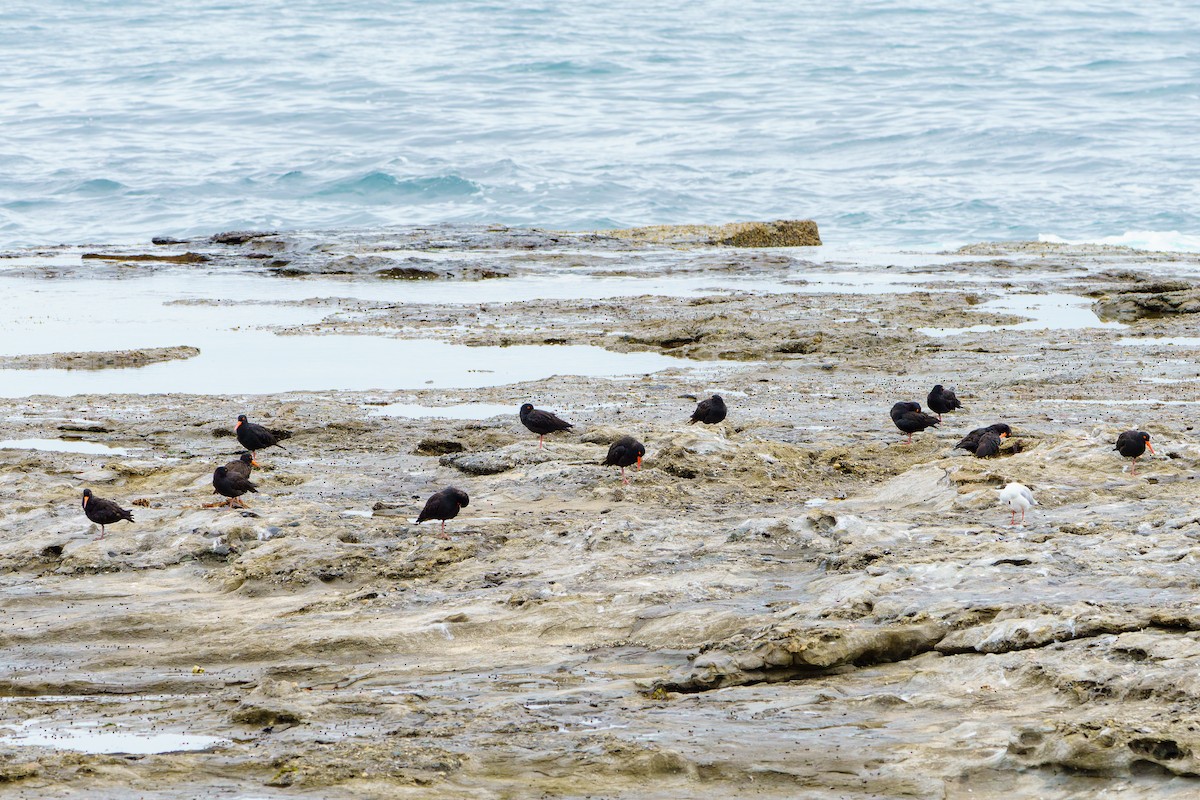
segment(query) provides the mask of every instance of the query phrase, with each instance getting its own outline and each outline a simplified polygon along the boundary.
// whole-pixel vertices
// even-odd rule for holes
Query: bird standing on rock
[[[953,390],[944,389],[943,385],[939,384],[934,386],[927,397],[927,405],[929,409],[937,414],[939,422],[941,421],[941,415],[962,407],[961,403],[956,396]]]
[[[623,484],[628,485],[629,481],[625,474],[625,467],[636,464],[640,471],[641,461],[646,451],[643,444],[631,436],[626,435],[618,439],[610,445],[606,458],[602,465],[608,466],[615,465],[621,467],[621,475]]]
[[[1119,451],[1121,455],[1132,459],[1131,470],[1131,475],[1136,475],[1136,461],[1148,448],[1153,455],[1154,451],[1150,441],[1150,435],[1145,432],[1134,430],[1129,430],[1120,434],[1113,449]]]
[[[539,449],[543,448],[543,439],[544,435],[573,428],[573,424],[562,419],[550,412],[535,409],[531,403],[525,403],[520,408],[519,413],[521,422],[528,430],[539,435]]]
[[[105,525],[113,524],[122,520],[134,522],[131,511],[123,509],[115,502],[95,496],[90,488],[84,490],[82,497],[82,506],[88,519],[101,526],[102,531],[97,540],[105,538]]]
[[[461,509],[469,506],[469,497],[467,493],[455,487],[451,486],[437,492],[430,496],[417,519],[417,525],[428,519],[441,520],[441,538],[449,538],[445,533],[445,521],[456,517]]]
[[[226,466],[216,467],[213,477],[214,492],[229,498],[227,503],[231,508],[236,504],[244,508],[249,508],[239,498],[246,493],[257,493],[257,487],[243,475],[229,472]]]
[[[238,416],[235,428],[238,441],[246,450],[250,451],[252,458],[256,456],[257,449],[265,449],[272,446],[278,446],[286,451],[287,449],[280,445],[275,434],[263,426],[248,421],[245,414]]]
[[[1001,503],[1007,505],[1012,511],[1011,525],[1016,525],[1016,512],[1020,509],[1022,525],[1024,523],[1026,510],[1037,504],[1029,488],[1019,483],[1010,482],[999,493],[999,499]]]
[[[721,423],[727,416],[727,406],[720,395],[714,394],[709,398],[699,402],[688,423],[693,424],[697,422],[711,425]]]
[[[905,444],[911,444],[911,438],[913,433],[922,431],[929,427],[933,427],[939,425],[939,420],[933,416],[920,411],[920,404],[912,401],[902,401],[895,403],[890,412],[890,416],[898,429],[908,434]]]

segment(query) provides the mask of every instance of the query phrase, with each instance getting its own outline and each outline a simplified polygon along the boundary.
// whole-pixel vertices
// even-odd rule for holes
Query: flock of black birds
[[[246,450],[239,458],[215,469],[212,481],[215,493],[228,499],[212,505],[247,508],[241,496],[257,492],[257,485],[250,480],[252,469],[258,466],[256,452],[276,445],[285,450],[274,433],[262,426],[248,421],[246,415],[239,415],[235,429],[238,441]],[[936,416],[924,412],[917,401],[899,401],[892,406],[890,416],[897,428],[907,435],[905,443],[911,443],[913,434],[940,425],[943,415],[963,407],[953,391],[938,383],[926,397],[926,405]],[[465,491],[451,485],[431,495],[417,518],[418,524],[428,520],[440,520],[441,536],[445,537],[445,522],[456,517],[461,509],[469,506],[469,497]],[[1002,439],[1012,436],[1012,428],[1003,422],[969,431],[953,448],[967,450],[980,459],[1000,453]],[[90,488],[83,491],[83,508],[88,519],[101,526],[100,539],[104,538],[106,526],[123,520],[133,522],[132,513],[112,501],[95,496]],[[548,411],[536,409],[530,402],[519,408],[520,422],[539,437],[538,448],[543,449],[544,436],[574,428],[573,424]],[[624,468],[636,465],[640,470],[646,447],[632,436],[625,435],[612,442],[602,466],[620,466],[623,484],[630,484]],[[1136,475],[1136,460],[1148,449],[1154,454],[1148,433],[1131,429],[1119,435],[1115,448],[1123,457],[1132,458],[1131,474]],[[699,402],[688,423],[718,424],[726,419],[728,409],[722,397],[716,394]]]
[[[911,443],[913,434],[940,425],[941,415],[963,407],[954,392],[939,385],[934,386],[927,397],[927,405],[937,416],[923,412],[919,403],[912,401],[901,401],[893,405],[890,415],[897,428],[908,436],[904,443]],[[986,427],[974,429],[955,445],[955,449],[966,449],[977,457],[986,458],[1000,453],[1002,440],[1012,436],[1012,429],[1007,423],[996,423]],[[1154,453],[1149,434],[1143,431],[1129,430],[1120,434],[1113,449],[1124,457],[1132,459],[1130,475],[1136,475],[1136,460],[1148,450]],[[1023,521],[1027,507],[1036,504],[1029,488],[1017,483],[1009,483],[1000,494],[1000,501],[1013,509],[1012,521],[1015,525],[1015,512],[1020,509]]]
[[[238,416],[235,431],[238,441],[246,450],[239,458],[215,469],[212,481],[215,493],[227,498],[225,503],[210,504],[248,508],[241,499],[244,494],[257,492],[257,485],[250,480],[252,469],[260,465],[256,459],[257,451],[276,446],[286,450],[279,442],[277,436],[264,426],[249,422],[245,414]],[[417,518],[418,524],[428,520],[441,520],[441,535],[445,537],[445,522],[456,517],[461,509],[469,506],[469,495],[463,490],[450,486],[431,495]],[[84,490],[82,503],[86,518],[102,527],[99,539],[105,538],[106,526],[123,520],[133,522],[133,514],[113,501],[95,496],[90,488]],[[519,410],[520,420],[527,429],[539,435],[539,450],[543,447],[544,435],[573,428],[573,424],[548,411],[535,409],[531,403],[524,403]],[[628,434],[613,442],[602,465],[620,467],[623,484],[629,484],[624,468],[635,465],[640,469],[646,446]],[[723,399],[717,394],[698,403],[689,423],[717,424],[725,419],[727,412]]]

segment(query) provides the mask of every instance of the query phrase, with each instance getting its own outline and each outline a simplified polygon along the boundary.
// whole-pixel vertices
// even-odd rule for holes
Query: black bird
[[[1113,449],[1119,451],[1121,455],[1132,459],[1131,475],[1136,475],[1136,461],[1148,448],[1153,455],[1154,449],[1150,443],[1150,435],[1144,431],[1130,430],[1120,434]]]
[[[621,467],[621,474],[623,483],[628,485],[629,481],[625,474],[625,467],[636,464],[639,470],[641,466],[641,460],[646,451],[644,445],[631,436],[623,436],[611,444],[605,460],[602,465],[608,466],[615,465]]]
[[[226,466],[220,466],[214,471],[213,480],[214,492],[229,498],[227,505],[233,507],[235,503],[245,508],[245,503],[238,498],[248,492],[257,493],[257,486],[243,475],[229,472]]]
[[[250,452],[243,452],[239,459],[228,462],[225,466],[227,473],[239,475],[248,479],[250,477],[253,467],[260,466]]]
[[[85,489],[82,496],[82,506],[88,519],[101,526],[102,531],[99,539],[103,539],[105,535],[105,525],[113,524],[122,520],[134,522],[131,511],[122,509],[118,504],[112,501],[95,496],[91,489]]]
[[[889,413],[894,422],[898,420],[903,414],[910,412],[918,412],[922,409],[919,403],[911,401],[900,401],[893,405]]]
[[[953,390],[947,390],[940,384],[934,386],[927,397],[927,405],[929,409],[938,415],[939,423],[941,420],[941,415],[962,407],[961,403],[956,396]]]
[[[964,449],[974,453],[979,443],[980,438],[987,432],[994,432],[1002,438],[1012,435],[1012,431],[1010,426],[1004,423],[997,423],[989,426],[972,430],[961,440],[956,444],[954,449]]]
[[[922,431],[929,427],[938,426],[939,420],[935,417],[920,411],[919,403],[908,401],[902,401],[895,404],[890,411],[890,415],[898,429],[908,434],[907,443],[911,444],[911,438],[913,433]]]
[[[418,524],[426,520],[434,519],[441,520],[441,534],[442,538],[448,538],[445,533],[445,521],[456,517],[461,509],[469,506],[469,497],[466,492],[452,486],[437,492],[430,496],[417,519]]]
[[[1001,440],[1009,434],[999,432],[992,430],[986,430],[979,438],[974,453],[975,457],[984,458],[998,454],[1000,450]]]
[[[287,449],[280,445],[276,436],[269,430],[263,426],[248,421],[244,414],[238,416],[235,428],[239,443],[255,457],[258,449],[265,449],[272,446],[278,446],[286,451]]]
[[[699,402],[688,423],[692,424],[699,422],[706,424],[716,424],[721,422],[726,418],[727,408],[721,396],[715,394],[710,398]]]
[[[543,439],[544,435],[573,428],[573,424],[562,419],[550,412],[535,409],[531,403],[525,403],[519,409],[521,423],[532,432],[539,435],[539,449],[543,447]]]

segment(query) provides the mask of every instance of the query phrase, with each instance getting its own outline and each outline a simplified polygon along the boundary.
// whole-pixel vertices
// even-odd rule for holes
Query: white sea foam
[[[1176,230],[1168,231],[1134,230],[1117,235],[1090,237],[1075,239],[1069,239],[1052,234],[1039,234],[1038,242],[1073,245],[1098,245],[1126,247],[1138,250],[1162,252],[1200,252],[1200,235],[1182,233]]]

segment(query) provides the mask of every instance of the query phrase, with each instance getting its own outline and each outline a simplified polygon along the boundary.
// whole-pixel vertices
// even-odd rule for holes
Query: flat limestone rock
[[[177,346],[113,351],[90,351],[8,356],[0,357],[0,369],[77,369],[88,370],[134,368],[160,362],[192,358],[200,354],[201,350],[192,346]]]
[[[670,225],[650,226],[605,232],[610,236],[642,243],[665,244],[675,246],[703,246],[720,245],[751,248],[821,246],[818,225],[814,220],[778,220],[769,222],[740,222],[721,225]]]

